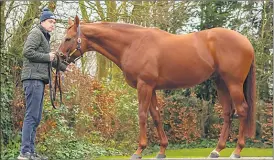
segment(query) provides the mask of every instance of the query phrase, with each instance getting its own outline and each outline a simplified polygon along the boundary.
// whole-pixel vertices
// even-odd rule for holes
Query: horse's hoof
[[[131,160],[142,159],[141,155],[135,154],[134,153],[131,157]]]
[[[219,158],[220,155],[219,152],[218,152],[214,150],[215,151],[212,151],[208,157],[209,158]]]
[[[240,158],[240,155],[232,153],[230,157],[232,159],[236,159]]]
[[[164,154],[158,154],[156,157],[156,159],[162,159],[166,158],[166,155]]]

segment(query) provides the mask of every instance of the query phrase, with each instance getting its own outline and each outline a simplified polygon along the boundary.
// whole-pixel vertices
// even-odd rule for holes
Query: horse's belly
[[[196,85],[208,79],[212,75],[215,70],[213,58],[211,56],[209,51],[205,49],[204,51],[199,52],[193,49],[192,52],[189,48],[188,52],[173,52],[167,55],[162,56],[159,63],[159,73],[157,85],[157,89],[165,89],[184,88],[188,88]]]
[[[200,68],[196,70],[185,70],[187,69],[181,70],[176,70],[176,68],[173,72],[171,71],[168,73],[160,75],[157,82],[156,89],[168,89],[185,88],[189,88],[201,83],[208,79],[213,73],[215,71],[210,68]]]

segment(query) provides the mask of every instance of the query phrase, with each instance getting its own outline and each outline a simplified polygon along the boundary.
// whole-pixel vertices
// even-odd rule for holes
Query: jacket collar
[[[40,30],[44,33],[48,33],[48,32],[40,23],[38,26]]]
[[[39,23],[38,27],[44,35],[47,40],[49,41],[50,39],[50,35],[48,31],[40,24]]]

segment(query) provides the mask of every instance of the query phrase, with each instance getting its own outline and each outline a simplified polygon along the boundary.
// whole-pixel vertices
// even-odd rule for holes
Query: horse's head
[[[69,17],[68,23],[68,27],[66,31],[66,34],[59,47],[57,52],[60,57],[64,62],[71,63],[71,62],[75,63],[75,61],[83,55],[86,50],[86,44],[84,39],[84,35],[81,33],[80,24],[78,16],[76,16],[74,20],[74,23]]]

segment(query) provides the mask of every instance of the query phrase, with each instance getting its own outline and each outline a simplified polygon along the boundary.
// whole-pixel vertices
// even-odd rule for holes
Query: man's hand
[[[71,69],[67,67],[66,70],[66,71],[71,72],[73,71]]]
[[[69,64],[68,66],[67,64],[66,71],[71,72],[72,72],[72,69],[70,69],[71,64]]]
[[[54,60],[56,56],[55,52],[51,52],[49,53],[50,57],[50,61],[53,61]]]

